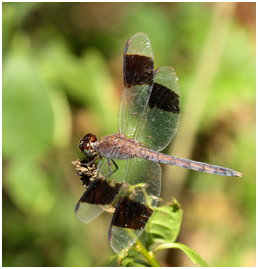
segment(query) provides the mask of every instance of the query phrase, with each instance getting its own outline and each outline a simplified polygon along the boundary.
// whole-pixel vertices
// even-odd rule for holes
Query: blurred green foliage
[[[117,118],[122,87],[122,58],[123,46],[129,37],[138,32],[146,32],[151,40],[155,58],[155,66],[171,65],[176,69],[180,84],[182,114],[185,110],[184,101],[191,90],[191,86],[206,37],[209,31],[211,17],[214,9],[214,4],[198,3],[2,3],[3,44],[3,126],[3,266],[98,266],[113,254],[109,246],[107,234],[111,216],[104,214],[89,225],[78,222],[74,215],[74,205],[84,191],[70,162],[79,158],[78,141],[85,133],[92,132],[99,136],[117,132]],[[240,180],[232,180],[222,177],[209,177],[204,174],[191,172],[176,198],[181,203],[185,213],[178,241],[196,250],[212,266],[255,266],[255,256],[255,112],[255,3],[233,3],[235,10],[230,29],[224,47],[218,70],[199,126],[193,153],[193,158],[203,161],[221,164],[242,172],[245,176]],[[177,252],[170,252],[163,258],[162,265],[179,266],[192,266],[190,262]],[[173,196],[176,190],[163,188],[162,197]],[[167,175],[164,181],[171,180]]]

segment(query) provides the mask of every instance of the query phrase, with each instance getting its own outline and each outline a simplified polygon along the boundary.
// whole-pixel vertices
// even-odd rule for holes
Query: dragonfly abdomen
[[[161,153],[153,151],[149,149],[142,148],[141,150],[141,154],[136,154],[139,157],[156,162],[172,165],[197,171],[204,172],[212,174],[219,175],[235,177],[241,177],[242,175],[241,173],[231,169],[218,166],[186,159],[171,156]],[[140,149],[139,152],[140,153]]]

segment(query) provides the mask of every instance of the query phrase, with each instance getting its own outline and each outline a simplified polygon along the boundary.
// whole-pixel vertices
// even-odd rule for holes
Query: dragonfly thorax
[[[79,149],[87,156],[93,156],[97,153],[94,149],[94,143],[98,142],[97,141],[97,137],[94,135],[90,133],[88,134],[86,134],[83,139],[80,140],[79,145]]]

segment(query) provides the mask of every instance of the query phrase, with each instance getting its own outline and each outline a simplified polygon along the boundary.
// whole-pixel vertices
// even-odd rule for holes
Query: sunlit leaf
[[[199,254],[198,254],[193,250],[187,246],[183,244],[179,243],[166,243],[158,246],[154,251],[156,253],[162,250],[169,249],[169,248],[178,249],[182,250],[192,261],[194,263],[198,264],[203,267],[208,267],[209,265],[201,258]]]
[[[163,243],[168,242],[173,243],[176,239],[180,230],[180,228],[182,220],[183,211],[180,207],[180,206],[176,200],[174,200],[171,204],[160,207],[155,208],[154,212],[147,225],[146,230],[146,231],[149,235],[149,239],[151,243],[160,242],[158,243]]]

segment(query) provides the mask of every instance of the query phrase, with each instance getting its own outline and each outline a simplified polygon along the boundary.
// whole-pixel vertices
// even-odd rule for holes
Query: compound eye
[[[97,141],[97,137],[95,135],[91,135],[90,139],[90,143],[91,141],[92,143]]]
[[[87,151],[89,148],[89,142],[87,138],[87,140],[83,139],[81,141],[80,139],[79,148],[83,153],[85,150]]]
[[[92,143],[93,143],[97,141],[97,137],[94,135],[90,133],[88,134],[86,134],[82,140],[81,138],[79,145],[79,149],[86,155],[93,155],[95,153],[93,147],[92,148]]]

